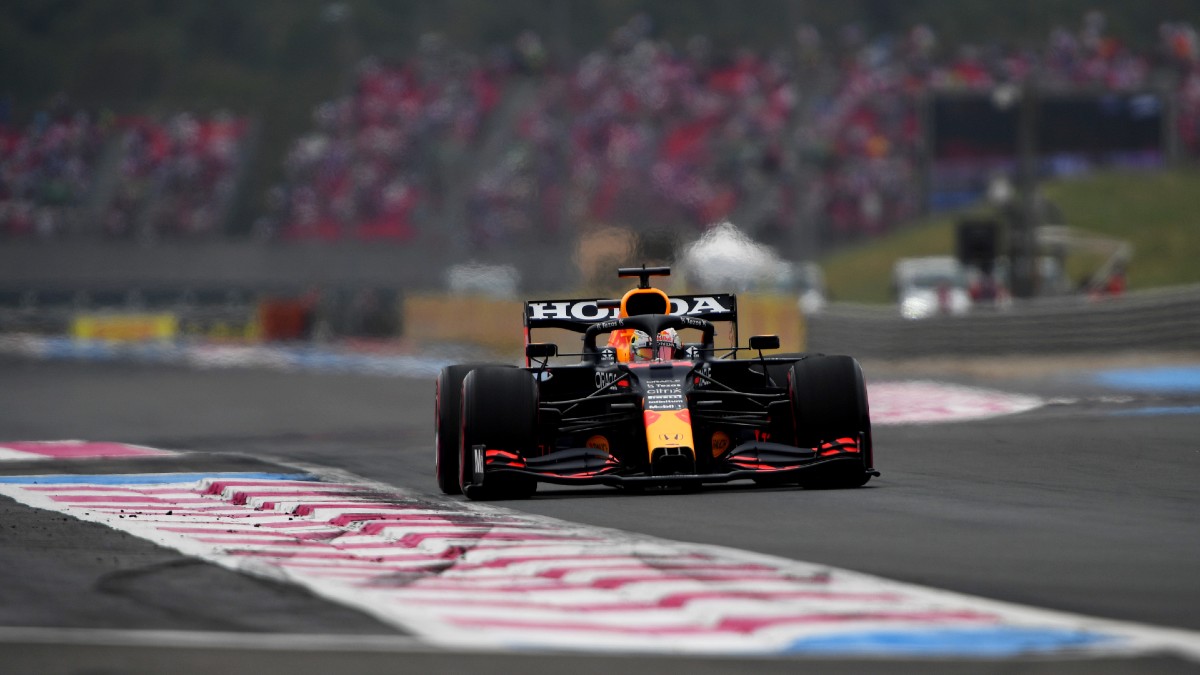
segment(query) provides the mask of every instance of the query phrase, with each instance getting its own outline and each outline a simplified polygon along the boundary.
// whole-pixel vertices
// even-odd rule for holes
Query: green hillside
[[[1127,283],[1130,290],[1200,282],[1200,169],[1147,173],[1116,172],[1096,174],[1087,178],[1055,181],[1044,184],[1045,195],[1061,208],[1070,226],[1130,241],[1134,250]],[[871,303],[890,303],[891,266],[900,257],[953,254],[954,223],[968,212],[957,212],[938,216],[911,226],[882,240],[838,252],[822,260],[830,291],[836,300]],[[1096,261],[1080,258],[1069,261],[1068,272],[1073,280],[1082,277]]]

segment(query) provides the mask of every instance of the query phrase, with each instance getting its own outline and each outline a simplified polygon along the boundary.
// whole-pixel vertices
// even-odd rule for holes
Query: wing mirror
[[[749,349],[759,351],[776,349],[780,349],[780,338],[776,335],[760,335],[750,337],[749,342]]]
[[[547,359],[558,355],[558,348],[556,344],[552,343],[531,343],[525,346],[525,355],[532,359]]]

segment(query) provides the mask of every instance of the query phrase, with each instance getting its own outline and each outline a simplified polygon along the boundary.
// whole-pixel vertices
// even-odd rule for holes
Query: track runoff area
[[[506,508],[402,490],[342,472],[314,467],[279,467],[277,471],[159,472],[77,474],[53,471],[74,459],[178,458],[186,465],[186,454],[111,442],[0,442],[0,460],[41,463],[45,470],[0,477],[0,493],[28,506],[103,525],[227,569],[297,585],[331,601],[360,610],[416,637],[416,644],[459,650],[587,652],[693,655],[912,658],[1098,657],[1168,654],[1200,662],[1200,634],[1044,610],[907,584],[836,568],[716,546],[685,543],[531,515]],[[1039,398],[929,381],[878,382],[869,391],[875,424],[922,424],[987,418],[1030,410],[1045,403]]]

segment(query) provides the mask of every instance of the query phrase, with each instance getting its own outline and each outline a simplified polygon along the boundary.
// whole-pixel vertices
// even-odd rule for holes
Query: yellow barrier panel
[[[72,321],[72,336],[78,339],[117,341],[170,340],[178,334],[178,319],[174,314],[166,313],[144,314],[106,313],[77,314]]]
[[[523,302],[515,300],[499,300],[485,297],[421,294],[407,296],[404,303],[404,328],[406,337],[422,344],[458,343],[483,347],[505,354],[520,354],[523,343]],[[802,352],[806,344],[804,323],[795,298],[786,296],[747,294],[738,296],[739,331],[743,345],[751,335],[774,334],[780,337],[782,352]],[[534,339],[540,342],[558,342],[561,351],[568,352],[581,348],[578,335],[564,331],[547,329],[536,332]]]
[[[755,335],[778,335],[780,339],[780,352],[803,352],[806,347],[806,334],[803,316],[799,309],[797,298],[793,296],[750,294],[738,294],[739,334],[743,345],[747,343],[749,337]]]
[[[457,343],[474,345],[505,353],[520,353],[523,345],[523,302],[515,300],[498,300],[493,298],[428,294],[430,295],[407,295],[404,301],[404,331],[406,338],[425,344]]]

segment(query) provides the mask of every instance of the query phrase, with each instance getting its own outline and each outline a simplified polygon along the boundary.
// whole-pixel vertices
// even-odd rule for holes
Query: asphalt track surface
[[[876,427],[876,457],[883,476],[860,490],[836,491],[718,487],[695,493],[625,495],[610,488],[541,490],[533,500],[503,504],[525,512],[683,541],[716,544],[859,571],[906,582],[1037,607],[1164,627],[1200,630],[1200,422],[1198,394],[1115,394],[1072,373],[1004,380],[1001,389],[1051,398],[1052,404],[1018,415],[976,422]],[[1132,658],[950,660],[846,660],[449,653],[417,644],[391,626],[288,585],[235,574],[98,525],[28,508],[0,496],[0,564],[7,580],[0,588],[0,668],[4,673],[247,672],[605,672],[790,672],[1167,673],[1200,672],[1200,663],[1169,655]],[[110,440],[209,453],[186,470],[250,470],[276,462],[300,462],[338,468],[398,487],[432,493],[432,382],[381,377],[244,370],[199,371],[173,367],[4,360],[0,360],[0,440],[66,439]],[[121,471],[161,467],[152,460],[124,461]],[[76,462],[69,471],[112,471],[95,462]],[[11,463],[0,470],[10,474],[48,469]],[[1186,411],[1178,414],[1141,414],[1165,407]]]

